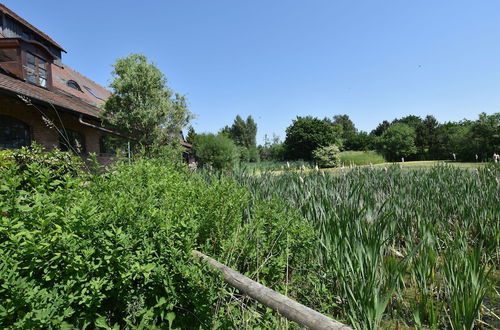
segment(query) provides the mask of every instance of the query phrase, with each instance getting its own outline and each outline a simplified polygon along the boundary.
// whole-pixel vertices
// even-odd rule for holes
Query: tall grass
[[[471,328],[480,317],[483,298],[491,289],[489,277],[499,263],[500,217],[500,167],[490,167],[473,171],[444,166],[437,166],[425,170],[405,171],[396,166],[385,168],[357,168],[336,176],[313,171],[303,173],[285,172],[280,175],[264,173],[258,176],[237,173],[239,182],[250,189],[254,198],[284,198],[290,207],[298,210],[315,225],[318,237],[317,255],[328,289],[336,298],[337,304],[327,311],[361,329],[375,329],[391,321],[412,326],[436,328],[440,327]],[[457,248],[457,241],[461,242],[461,248]]]
[[[386,162],[383,156],[379,154],[374,151],[344,151],[340,153],[340,158],[341,162],[344,166],[357,165],[364,165],[377,164]]]

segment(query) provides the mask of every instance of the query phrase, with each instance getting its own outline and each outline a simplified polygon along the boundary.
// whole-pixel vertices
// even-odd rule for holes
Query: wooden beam
[[[352,328],[334,320],[275,291],[260,284],[241,274],[221,263],[198,251],[194,250],[192,252],[193,256],[205,261],[212,267],[221,271],[225,281],[232,286],[268,307],[276,311],[284,317],[301,325],[311,329],[325,330],[340,329],[346,330]]]

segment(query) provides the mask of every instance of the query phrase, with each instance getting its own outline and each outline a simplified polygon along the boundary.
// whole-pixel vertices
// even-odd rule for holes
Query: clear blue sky
[[[191,111],[198,116],[192,123],[198,132],[215,132],[232,121],[237,114],[254,117],[258,125],[258,142],[266,134],[277,133],[283,140],[285,129],[297,115],[324,117],[347,113],[359,129],[369,131],[382,121],[410,114],[420,115],[433,114],[440,121],[475,119],[480,112],[500,112],[500,0],[443,0],[392,0],[364,1],[348,0],[232,1],[228,0],[110,1],[45,1],[7,0],[4,4],[51,36],[69,52],[62,57],[64,62],[106,87],[110,81],[111,64],[118,58],[133,52],[142,53],[157,64],[167,77],[171,88],[188,96]]]

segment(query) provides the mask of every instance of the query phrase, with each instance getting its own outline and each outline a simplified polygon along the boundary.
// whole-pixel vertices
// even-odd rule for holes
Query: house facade
[[[62,62],[62,55],[67,52],[47,35],[35,27],[2,4],[0,4],[0,148],[17,148],[30,145],[34,141],[50,150],[56,148],[63,150],[70,150],[83,156],[94,153],[102,164],[109,162],[111,154],[106,148],[105,139],[111,135],[120,135],[104,128],[100,116],[100,107],[111,94],[108,90],[66,65]]]

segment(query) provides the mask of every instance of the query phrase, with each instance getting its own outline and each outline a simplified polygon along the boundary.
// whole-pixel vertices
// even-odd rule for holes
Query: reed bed
[[[489,166],[476,170],[470,170],[441,165],[424,170],[404,171],[399,166],[354,168],[334,175],[318,171],[250,174],[246,172],[236,173],[238,181],[249,189],[254,199],[282,198],[288,201],[289,207],[300,210],[301,214],[313,223],[318,236],[317,260],[310,260],[309,264],[319,264],[327,291],[334,297],[335,305],[327,307],[329,313],[359,329],[371,329],[401,325],[418,328],[438,328],[471,329],[475,327],[499,327],[498,267],[500,259],[500,166]]]

